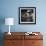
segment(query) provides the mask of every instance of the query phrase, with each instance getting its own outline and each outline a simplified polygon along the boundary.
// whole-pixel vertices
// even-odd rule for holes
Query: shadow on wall
[[[0,46],[3,46],[3,38],[4,40],[3,35],[4,33],[2,31],[2,26],[5,22],[5,17],[4,16],[0,16]]]

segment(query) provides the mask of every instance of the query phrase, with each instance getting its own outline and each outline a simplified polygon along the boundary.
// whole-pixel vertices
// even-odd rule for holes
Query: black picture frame
[[[36,7],[19,7],[19,24],[36,24]]]

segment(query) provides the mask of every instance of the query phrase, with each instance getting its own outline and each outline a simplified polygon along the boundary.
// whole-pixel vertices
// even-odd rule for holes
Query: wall
[[[30,0],[1,0],[1,13],[0,18],[3,17],[1,18],[6,17],[4,18],[9,17],[13,17],[15,19],[15,23],[13,27],[12,25],[11,31],[31,31],[29,32],[34,31],[39,31],[43,32],[46,31],[46,27],[45,29],[46,25],[45,27],[46,23],[46,20],[45,22],[46,16],[46,5],[45,7],[46,1],[44,0],[45,1],[39,0],[34,0],[36,1]],[[19,10],[18,8],[20,7],[36,7],[36,25],[30,25],[32,24],[28,25],[22,25],[18,24],[18,18],[19,14],[18,16]],[[5,25],[1,25],[3,26],[1,28],[2,32],[9,31],[7,29],[9,28]],[[7,27],[7,28],[6,29],[6,27]],[[20,28],[21,28],[21,29],[20,30]]]
[[[45,35],[46,35],[45,31],[46,33],[46,20],[45,22],[46,18],[46,0],[0,0],[0,5],[1,3],[0,7],[1,5],[0,10],[0,18],[4,20],[4,18],[9,17],[13,17],[15,19],[15,23],[14,26],[11,26],[11,32],[15,32],[13,31],[18,32],[27,32],[28,31],[30,32],[33,31],[31,32],[35,31],[39,31],[43,33]],[[25,24],[23,25],[18,24],[18,18],[19,14],[17,13],[19,13],[19,9],[18,8],[20,7],[36,7],[36,25],[30,25],[32,24],[26,25]],[[8,26],[7,26],[3,23],[1,23],[0,26],[0,32],[8,32]]]
[[[31,32],[32,31],[36,31],[45,32],[46,30],[46,25],[45,27],[46,23],[46,20],[45,22],[46,18],[46,5],[45,7],[46,3],[46,0],[34,0],[36,1],[32,0],[1,0],[1,12],[0,19],[2,17],[6,17],[4,18],[9,17],[13,17],[15,19],[15,23],[14,26],[11,27],[11,31],[14,31],[12,32],[16,31],[20,31],[24,32],[27,31]],[[18,16],[19,10],[18,8],[20,7],[36,7],[36,25],[30,25],[32,24],[26,25],[22,25],[18,24],[18,18],[19,14]],[[8,27],[6,25],[2,25],[1,28],[2,32],[4,32],[8,31]]]

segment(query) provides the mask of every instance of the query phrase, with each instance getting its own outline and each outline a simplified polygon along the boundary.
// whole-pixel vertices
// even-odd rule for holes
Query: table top
[[[9,35],[6,31],[4,34],[4,38],[7,39],[30,39],[28,40],[33,39],[43,39],[43,35],[39,32],[31,32],[33,33],[28,35],[24,33],[28,33],[26,32],[11,32],[11,35]],[[37,34],[39,35],[35,35],[35,33]]]

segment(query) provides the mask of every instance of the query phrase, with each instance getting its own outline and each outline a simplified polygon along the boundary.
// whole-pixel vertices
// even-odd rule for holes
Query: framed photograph
[[[19,7],[19,24],[36,24],[36,7]]]

